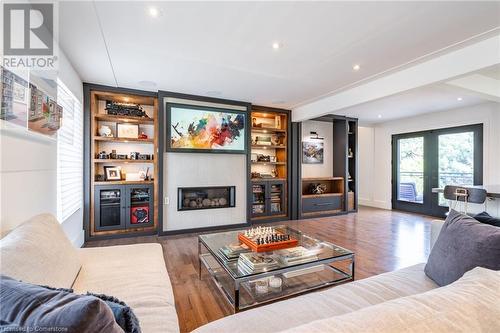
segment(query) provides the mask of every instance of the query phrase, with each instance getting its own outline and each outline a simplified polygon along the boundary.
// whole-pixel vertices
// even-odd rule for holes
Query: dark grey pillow
[[[106,303],[96,297],[84,295],[78,295],[62,290],[54,290],[18,281],[2,275],[0,279],[0,320],[23,328],[27,331],[57,331],[85,333],[101,332],[112,333],[123,333],[122,329],[117,324],[111,310]]]
[[[473,217],[477,220],[482,223],[484,223],[492,225],[498,227],[500,227],[500,219],[498,218],[493,217],[486,212],[482,212],[482,213],[477,214]]]
[[[109,296],[102,294],[96,294],[88,292],[87,291],[87,295],[94,296],[102,300],[109,306],[113,313],[115,320],[125,333],[141,333],[141,330],[138,318],[136,316],[132,310],[127,304],[113,296]]]
[[[440,286],[448,285],[462,277],[464,273],[476,267],[482,267],[495,270],[500,270],[500,228],[478,222],[471,217],[464,215],[452,210],[449,214],[432,249],[425,267],[425,274]]]

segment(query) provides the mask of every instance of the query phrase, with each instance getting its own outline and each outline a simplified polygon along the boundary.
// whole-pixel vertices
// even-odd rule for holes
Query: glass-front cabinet
[[[140,185],[102,185],[96,186],[95,190],[94,205],[95,209],[94,213],[95,231],[116,230],[120,230],[130,228],[144,227],[153,225],[154,208],[153,189],[153,185]]]
[[[252,187],[252,217],[261,217],[279,215],[285,214],[285,181],[264,181],[262,182],[253,182]]]

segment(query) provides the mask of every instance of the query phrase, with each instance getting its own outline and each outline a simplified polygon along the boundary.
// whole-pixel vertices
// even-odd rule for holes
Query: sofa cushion
[[[161,245],[156,243],[140,244],[78,249],[82,264],[82,268],[73,286],[75,292],[82,293],[90,292],[113,295],[131,307],[139,320],[140,326],[143,332],[179,332],[179,328],[172,289],[166,268]]]
[[[447,286],[419,294],[393,300],[369,307],[344,315],[316,321],[287,330],[286,333],[326,333],[370,332],[500,332],[500,326],[500,272],[481,268],[477,268],[467,273],[459,280]]]
[[[77,295],[64,290],[57,290],[18,281],[2,275],[0,279],[0,318],[4,321],[24,328],[28,331],[43,331],[58,328],[62,331],[69,332],[89,333],[93,332],[120,333],[124,332],[116,322],[110,308],[101,300],[93,296]]]
[[[225,332],[229,333],[246,332],[276,332],[316,320],[344,314],[392,299],[419,293],[433,289],[438,286],[423,273],[424,264],[419,264],[414,266],[341,285],[325,290],[314,292],[261,307],[242,312],[213,322],[194,330],[198,333]]]
[[[481,223],[470,217],[452,210],[449,214],[436,241],[429,256],[425,269],[425,274],[439,285],[443,286],[458,280],[466,272],[476,267],[483,267],[496,270],[500,270],[500,228]]]
[[[40,285],[46,285],[54,287],[71,288],[81,266],[78,253],[65,234],[55,217],[49,214],[43,214],[34,217],[18,226],[0,240],[0,254],[2,261],[2,274],[22,281]]]

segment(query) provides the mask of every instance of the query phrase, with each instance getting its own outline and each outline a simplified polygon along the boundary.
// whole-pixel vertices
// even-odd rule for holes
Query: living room
[[[103,1],[2,2],[1,156],[0,331],[54,330],[66,332],[420,332],[495,332],[500,330],[500,171],[500,2],[147,2]]]

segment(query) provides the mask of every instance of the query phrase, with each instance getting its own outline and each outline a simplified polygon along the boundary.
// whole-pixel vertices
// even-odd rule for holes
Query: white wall
[[[246,154],[180,153],[167,152],[164,156],[164,164],[163,177],[164,181],[163,218],[163,231],[220,226],[246,223],[247,176]],[[236,186],[235,207],[228,208],[187,211],[177,211],[177,187],[196,187],[199,186]],[[227,109],[246,110],[246,108],[238,106],[221,104],[207,103],[180,99],[166,98],[164,103],[169,102],[225,108]]]
[[[323,137],[324,149],[324,160],[322,164],[302,164],[302,178],[321,177],[333,177],[333,171],[333,122],[313,121],[309,120],[302,122],[302,141],[309,141],[311,136],[310,131],[317,132],[319,137]]]
[[[391,209],[391,199],[392,195],[391,186],[391,138],[393,134],[399,134],[403,133],[483,123],[483,152],[484,156],[483,163],[483,184],[500,184],[500,103],[485,103],[479,105],[440,112],[425,114],[420,116],[387,122],[371,127],[361,128],[359,134],[360,168],[359,172],[360,180],[360,204],[387,209]]]
[[[1,125],[0,144],[0,225],[2,233],[6,232],[26,220],[35,215],[48,212],[57,216],[57,140],[17,127],[12,128],[0,120]],[[83,103],[83,89],[81,80],[62,51],[59,52],[59,71],[58,76],[79,100]],[[83,219],[83,213],[81,208],[65,221],[60,221],[64,230],[75,246],[81,246],[84,242]]]

